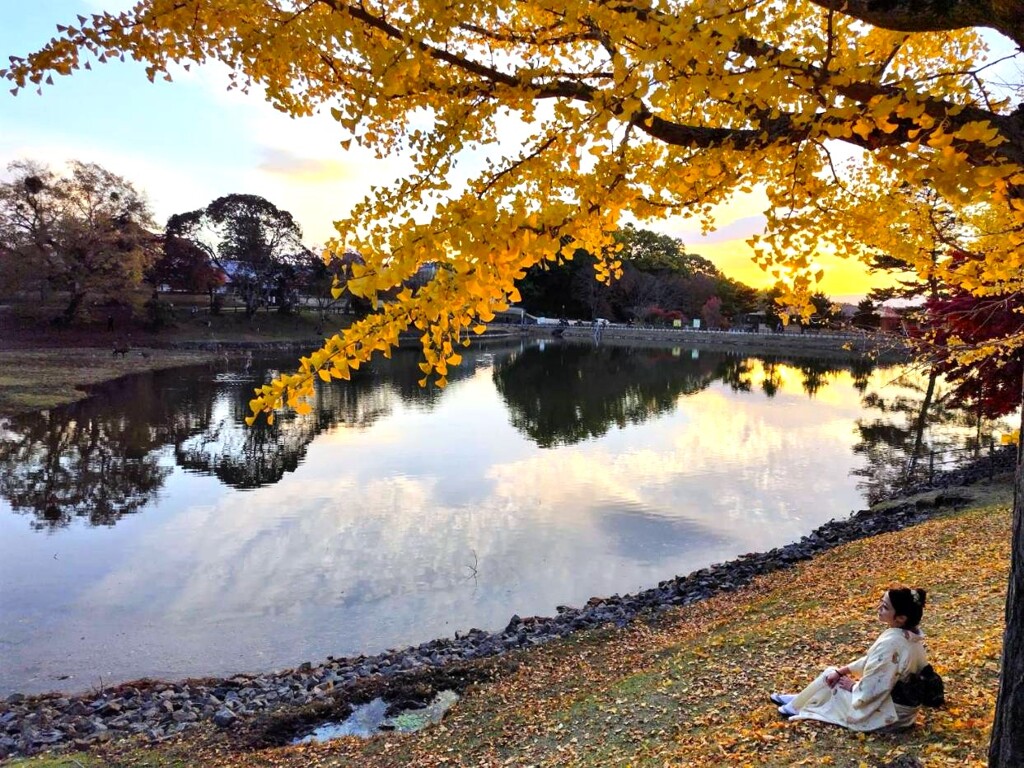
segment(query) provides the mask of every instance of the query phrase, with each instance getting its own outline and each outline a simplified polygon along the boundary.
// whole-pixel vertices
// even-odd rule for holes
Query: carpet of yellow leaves
[[[441,724],[417,734],[240,752],[209,735],[201,743],[107,755],[110,764],[245,766],[259,767],[356,766],[367,768],[461,766],[775,766],[830,765],[868,768],[907,754],[928,766],[983,765],[996,692],[1009,552],[1010,514],[1006,500],[985,504],[901,531],[842,546],[793,569],[760,578],[747,588],[667,613],[652,623],[585,633],[519,655],[519,669],[501,680],[473,688]],[[928,588],[929,598],[924,622],[931,660],[947,682],[947,707],[923,712],[914,730],[892,735],[856,734],[822,723],[781,721],[766,695],[772,690],[797,690],[827,664],[847,662],[862,654],[881,630],[874,616],[879,592],[895,582]]]

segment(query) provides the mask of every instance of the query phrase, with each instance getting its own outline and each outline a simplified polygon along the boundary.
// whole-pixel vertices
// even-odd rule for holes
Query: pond
[[[580,605],[592,596],[632,592],[719,561],[794,541],[829,519],[845,516],[881,492],[916,439],[913,424],[928,423],[922,446],[987,437],[970,418],[942,408],[918,420],[924,387],[919,377],[857,361],[768,358],[681,348],[640,348],[517,341],[469,349],[444,390],[418,388],[417,351],[407,350],[359,372],[354,381],[319,388],[312,413],[250,430],[242,424],[253,387],[293,363],[293,358],[257,359],[249,372],[237,361],[141,375],[111,385],[80,404],[0,422],[0,692],[77,691],[145,676],[177,678],[272,670],[326,657],[378,652],[470,629],[501,629],[512,615],[551,615],[558,605]]]

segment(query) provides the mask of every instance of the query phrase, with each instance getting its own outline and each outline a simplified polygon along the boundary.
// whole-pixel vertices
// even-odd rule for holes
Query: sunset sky
[[[296,216],[310,245],[321,243],[333,233],[332,224],[366,193],[371,182],[376,184],[402,173],[402,160],[378,161],[358,149],[343,151],[338,126],[325,114],[296,121],[277,112],[259,97],[227,91],[224,70],[209,66],[183,73],[172,83],[148,83],[140,64],[113,62],[60,79],[40,96],[27,90],[16,97],[0,93],[0,169],[14,159],[31,158],[56,166],[70,158],[99,163],[129,180],[147,193],[159,223],[171,214],[199,208],[219,196],[232,193],[257,193]],[[763,229],[765,198],[755,193],[720,207],[717,232],[704,237],[692,221],[649,222],[641,225],[681,238],[687,249],[709,258],[727,275],[759,288],[773,281],[750,261],[751,251],[744,241]],[[0,56],[21,55],[41,46],[53,35],[57,23],[73,23],[76,14],[127,8],[130,0],[3,0],[0,4]],[[860,264],[840,259],[821,259],[827,273],[822,288],[835,299],[859,299],[871,285]]]

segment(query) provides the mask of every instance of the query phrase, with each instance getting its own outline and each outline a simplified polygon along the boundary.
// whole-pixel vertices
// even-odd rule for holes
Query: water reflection
[[[345,386],[317,387],[309,414],[282,413],[271,426],[261,421],[249,429],[244,422],[249,407],[243,395],[252,388],[237,386],[228,378],[227,391],[220,393],[209,402],[209,417],[203,429],[174,445],[174,455],[178,465],[185,469],[215,476],[231,488],[254,489],[278,482],[285,474],[295,471],[305,456],[306,448],[317,435],[339,423],[357,429],[367,428],[382,416],[390,412],[393,392],[380,386],[369,373],[358,373]],[[269,370],[262,379],[273,376],[277,371]]]
[[[571,344],[557,344],[544,347],[529,347],[495,367],[494,382],[508,409],[512,424],[542,448],[575,443],[605,434],[610,427],[637,424],[674,408],[680,396],[699,392],[723,374],[724,363],[722,354],[704,354],[697,358],[673,356],[670,349],[642,349],[626,347],[593,347]]]
[[[80,517],[93,525],[114,525],[122,516],[140,511],[154,499],[171,470],[161,462],[161,448],[204,428],[209,421],[212,388],[209,369],[199,368],[175,373],[188,378],[188,386],[174,386],[167,372],[132,377],[84,401],[55,411],[19,416],[7,421],[0,432],[0,493],[16,512],[34,514],[34,528],[55,530]]]
[[[308,445],[321,433],[338,425],[363,430],[391,412],[397,399],[427,410],[435,407],[442,393],[437,390],[423,390],[417,386],[416,354],[410,350],[400,350],[394,361],[357,372],[349,383],[318,387],[310,414],[283,413],[272,426],[245,427],[252,388],[276,375],[294,359],[257,361],[251,374],[214,364],[141,374],[99,388],[93,397],[67,407],[9,418],[0,431],[0,494],[15,512],[31,514],[36,529],[57,529],[79,518],[92,525],[114,525],[122,516],[138,512],[152,502],[172,470],[165,462],[165,449],[170,448],[175,462],[182,469],[215,476],[231,488],[254,489],[278,482],[302,463]],[[478,366],[490,362],[490,352],[476,352],[448,377],[453,382],[472,375]]]
[[[508,409],[512,424],[542,448],[572,444],[604,435],[613,426],[621,428],[642,423],[676,408],[680,397],[696,394],[718,380],[726,384],[735,392],[750,393],[756,385],[768,398],[774,397],[782,384],[782,369],[800,375],[802,390],[812,398],[838,374],[851,372],[858,387],[865,386],[875,367],[870,360],[791,358],[779,356],[752,357],[744,354],[702,351],[698,356],[680,354],[679,350],[564,344],[531,347],[511,356],[495,368],[494,382]]]
[[[328,655],[371,652],[475,627],[501,628],[512,614],[543,614],[598,594],[631,591],[736,555],[790,542],[823,522],[864,505],[858,482],[883,475],[884,456],[868,447],[878,442],[895,452],[913,451],[927,381],[893,389],[896,370],[873,371],[840,361],[813,361],[684,350],[514,343],[467,353],[445,391],[419,389],[416,351],[401,351],[391,363],[361,369],[354,381],[320,389],[310,415],[281,417],[273,427],[248,431],[242,422],[251,388],[289,360],[260,363],[251,375],[219,365],[138,377],[68,409],[10,420],[0,434],[0,651],[0,695],[15,690],[76,689],[146,675],[177,677],[277,668]],[[924,446],[938,445],[943,429],[964,430],[955,419],[925,432]],[[948,405],[938,385],[931,400]]]
[[[0,493],[15,512],[31,514],[36,529],[58,529],[77,519],[106,527],[152,503],[171,471],[166,450],[180,469],[215,477],[232,489],[256,489],[276,483],[299,467],[316,436],[336,428],[364,430],[390,415],[399,403],[429,413],[446,397],[442,390],[418,387],[417,352],[399,349],[394,359],[358,371],[349,382],[318,387],[309,415],[281,414],[272,426],[245,427],[249,394],[255,385],[278,374],[292,359],[262,361],[251,375],[221,366],[201,366],[136,376],[108,386],[86,401],[47,413],[25,415],[8,420],[0,434]],[[758,393],[770,399],[798,384],[805,395],[815,398],[839,376],[849,376],[865,414],[856,421],[859,440],[852,450],[866,462],[854,470],[868,499],[874,502],[919,475],[921,457],[952,446],[979,445],[987,426],[952,407],[933,374],[889,375],[879,386],[868,387],[876,368],[870,360],[757,357],[705,351],[698,355],[682,354],[680,349],[650,349],[561,343],[534,345],[518,342],[469,352],[448,379],[455,383],[489,370],[513,426],[541,449],[575,444],[673,412],[682,397],[692,396],[720,380],[736,393]]]
[[[91,525],[112,525],[123,515],[134,513],[150,502],[171,469],[160,466],[156,454],[133,455],[133,445],[120,422],[84,416],[73,420],[56,423],[48,418],[40,419],[0,445],[0,492],[16,512],[32,511],[36,516],[33,526],[41,529],[67,526],[75,517],[84,517]]]
[[[852,449],[866,460],[863,467],[851,471],[862,480],[858,483],[870,504],[882,500],[905,488],[928,479],[938,461],[940,471],[980,456],[992,440],[993,432],[1011,426],[1004,419],[988,420],[975,413],[963,410],[952,399],[948,388],[934,370],[907,369],[876,386],[865,385],[861,390],[864,415],[855,422],[859,439]]]
[[[318,382],[310,413],[302,415],[291,412],[281,413],[272,425],[261,422],[251,428],[245,425],[244,418],[249,415],[248,398],[256,382],[244,381],[245,386],[235,386],[218,395],[210,407],[210,419],[202,431],[174,446],[177,464],[186,469],[216,476],[228,486],[239,489],[255,489],[278,482],[285,474],[294,472],[304,458],[307,446],[321,433],[339,425],[358,430],[365,429],[392,412],[396,402],[415,403],[418,408],[429,411],[436,406],[443,394],[441,390],[419,388],[418,352],[407,349],[396,351],[392,360],[381,360],[373,367],[364,367],[352,374],[351,380],[327,385]],[[465,361],[448,376],[449,382],[457,382],[473,374],[476,369],[490,360],[491,352],[478,350],[465,356]],[[284,370],[266,362],[258,379],[264,381],[277,377]],[[237,378],[226,376],[222,380],[237,383]]]
[[[773,355],[735,358],[724,362],[719,371],[720,378],[736,392],[752,392],[756,385],[766,397],[771,398],[778,393],[782,384],[782,370],[787,369],[791,375],[797,373],[800,377],[802,391],[812,398],[824,387],[839,374],[849,372],[852,376],[855,389],[862,392],[875,368],[875,364],[869,359],[796,358]]]

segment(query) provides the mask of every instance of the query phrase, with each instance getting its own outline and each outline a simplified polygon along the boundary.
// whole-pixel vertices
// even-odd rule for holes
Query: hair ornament
[[[911,589],[910,592],[914,604],[919,605],[921,604],[921,597],[919,589]]]

